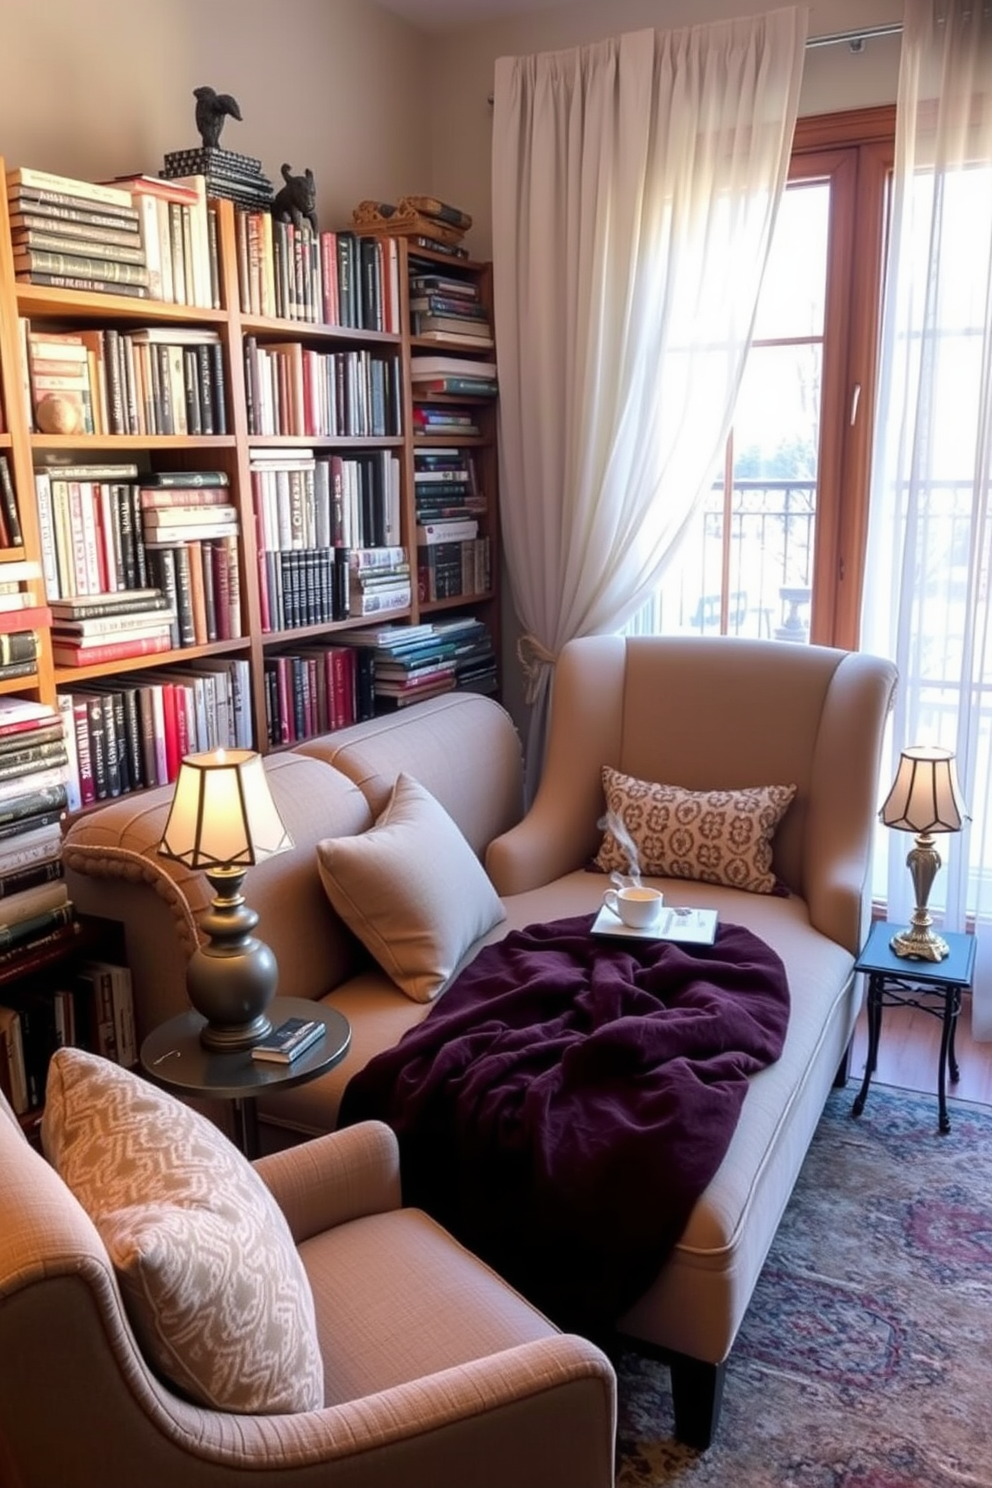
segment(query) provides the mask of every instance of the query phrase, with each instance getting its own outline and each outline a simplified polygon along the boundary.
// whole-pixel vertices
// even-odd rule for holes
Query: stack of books
[[[358,648],[372,655],[376,711],[392,711],[428,697],[458,688],[490,693],[496,691],[496,660],[491,636],[486,626],[473,616],[458,616],[444,621],[408,626],[385,626],[377,629],[361,628],[343,632],[338,639],[340,643]]]
[[[138,494],[142,539],[150,574],[175,610],[170,646],[198,646],[238,637],[241,633],[238,551],[239,518],[226,477],[208,485],[205,473],[166,472],[143,480]]]
[[[51,602],[53,660],[57,666],[77,668],[150,654],[171,649],[176,612],[159,588],[107,592],[95,598],[87,596],[56,600]]]
[[[169,180],[196,174],[203,175],[208,196],[228,199],[245,209],[270,209],[274,198],[272,182],[262,173],[261,160],[218,147],[202,146],[166,153],[160,176]]]
[[[459,396],[492,397],[498,393],[497,366],[493,361],[475,360],[465,357],[431,356],[414,355],[411,359],[411,375],[414,397],[419,399],[425,394],[454,394]]]
[[[25,167],[7,170],[6,179],[16,279],[35,284],[148,298],[150,279],[137,211],[128,190],[118,185],[96,184]]]
[[[490,350],[493,346],[493,332],[488,313],[481,301],[478,281],[430,272],[419,272],[410,274],[411,333],[423,339],[455,342],[477,350]]]
[[[476,437],[480,435],[480,427],[472,410],[465,408],[450,408],[445,404],[414,404],[412,415],[413,432],[416,437],[424,438],[451,435],[463,437]]]
[[[47,953],[76,935],[75,915],[64,878],[61,856],[61,819],[67,805],[68,750],[60,711],[40,702],[4,697],[0,701],[0,975],[26,970],[32,957]]]
[[[403,610],[410,606],[412,595],[411,570],[407,551],[403,546],[392,546],[351,550],[349,556],[349,611],[351,615],[360,616]]]

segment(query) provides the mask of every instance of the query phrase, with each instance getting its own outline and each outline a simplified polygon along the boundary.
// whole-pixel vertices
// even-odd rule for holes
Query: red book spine
[[[166,764],[167,779],[170,783],[177,778],[181,757],[179,745],[177,710],[176,685],[170,682],[163,682],[162,687]]]
[[[79,667],[93,665],[102,665],[108,662],[164,652],[171,649],[171,641],[168,635],[136,638],[84,647],[63,643],[53,644],[53,658],[56,666]]]

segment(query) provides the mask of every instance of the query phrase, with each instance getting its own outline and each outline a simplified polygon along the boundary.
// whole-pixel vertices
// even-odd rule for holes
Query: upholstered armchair
[[[224,1411],[193,1403],[152,1368],[135,1334],[115,1268],[97,1226],[53,1165],[29,1144],[0,1095],[0,1482],[20,1488],[174,1488],[219,1488],[243,1478],[259,1488],[356,1488],[360,1485],[496,1488],[568,1484],[570,1488],[605,1488],[613,1482],[615,1379],[607,1358],[583,1339],[558,1333],[542,1316],[421,1212],[402,1207],[396,1142],[388,1128],[371,1122],[262,1159],[254,1166],[283,1215],[312,1288],[323,1373],[321,1406],[271,1415]]]

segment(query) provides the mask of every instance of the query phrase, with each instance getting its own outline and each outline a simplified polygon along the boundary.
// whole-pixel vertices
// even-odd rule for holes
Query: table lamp
[[[217,750],[186,756],[181,764],[170,812],[158,851],[163,856],[204,872],[216,896],[199,922],[208,939],[194,951],[187,968],[187,992],[193,1008],[207,1020],[199,1037],[206,1048],[227,1051],[249,1048],[271,1030],[266,1010],[276,991],[279,970],[272,950],[251,934],[259,918],[247,905],[241,891],[247,868],[293,846],[271,795],[261,756],[249,750]]]
[[[879,814],[885,826],[918,834],[906,860],[912,878],[916,896],[916,905],[909,927],[893,936],[889,946],[897,956],[939,962],[949,954],[948,942],[934,932],[927,906],[932,883],[941,865],[941,859],[933,844],[933,833],[958,832],[969,816],[960,793],[953,752],[936,746],[915,746],[902,750],[896,778]]]

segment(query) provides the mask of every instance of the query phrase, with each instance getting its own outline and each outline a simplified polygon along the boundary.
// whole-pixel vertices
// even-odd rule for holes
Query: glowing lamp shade
[[[916,907],[909,927],[892,937],[891,948],[898,956],[938,961],[947,956],[949,949],[946,941],[934,932],[927,906],[932,884],[942,861],[933,844],[933,834],[958,832],[969,817],[960,791],[953,752],[936,746],[913,746],[902,751],[895,781],[879,813],[882,823],[892,828],[916,833],[915,843],[907,858],[916,896]]]
[[[293,845],[272,798],[261,756],[247,750],[217,750],[185,757],[182,762],[159,853],[194,870],[203,870],[215,893],[209,910],[201,917],[200,926],[207,938],[191,957],[186,973],[189,1000],[206,1021],[199,1037],[207,1048],[230,1050],[248,1048],[271,1030],[265,1011],[277,988],[278,968],[271,949],[251,934],[259,918],[246,904],[241,892],[246,870]]]

